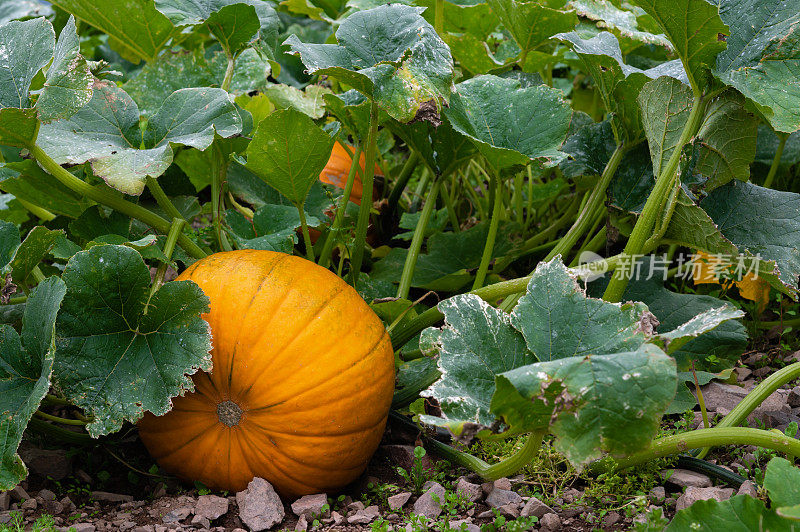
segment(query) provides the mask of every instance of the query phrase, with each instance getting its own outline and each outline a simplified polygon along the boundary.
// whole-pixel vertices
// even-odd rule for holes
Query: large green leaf
[[[690,371],[693,360],[696,368],[717,371],[732,366],[746,348],[748,335],[744,326],[733,318],[739,317],[734,310],[729,308],[724,301],[711,296],[675,293],[665,288],[659,278],[664,273],[659,270],[659,264],[649,262],[642,266],[643,276],[651,279],[631,280],[622,299],[644,302],[659,321],[656,330],[662,338],[671,339],[678,337],[691,324],[697,325],[710,316],[708,312],[727,315],[725,323],[711,322],[714,330],[707,330],[695,337],[689,335],[681,340],[675,345],[668,345],[669,352],[675,359],[680,371]]]
[[[578,24],[578,19],[574,10],[553,9],[544,2],[532,1],[528,2],[513,0],[488,0],[488,4],[513,37],[520,49],[522,56],[526,56],[548,41],[554,33],[571,31]]]
[[[577,466],[600,457],[602,452],[624,455],[646,448],[659,430],[661,416],[675,395],[676,377],[674,361],[654,345],[645,344],[635,351],[603,355],[576,356],[517,368],[497,376],[497,390],[491,402],[491,409],[513,428],[525,431],[549,429],[556,437],[555,447]],[[595,329],[602,330],[602,324],[598,323]]]
[[[669,61],[647,70],[643,70],[624,63],[619,43],[616,37],[608,32],[602,32],[588,39],[584,39],[576,32],[558,34],[553,37],[570,43],[574,51],[581,59],[597,85],[607,110],[611,115],[611,119],[617,141],[632,144],[639,140],[643,135],[637,98],[642,87],[648,80],[664,76],[674,77],[679,80],[688,82],[685,72],[679,60]]]
[[[53,11],[51,6],[42,3],[38,0],[8,0],[0,5],[0,24],[13,20],[29,17],[47,16],[51,15]]]
[[[443,7],[443,15],[444,23],[443,28],[445,33],[468,34],[476,38],[482,39],[495,30],[499,23],[499,19],[487,3],[483,1],[470,1],[466,2],[445,0]],[[434,24],[436,8],[436,0],[416,0],[412,3],[418,6],[427,8],[422,14],[429,23]]]
[[[294,109],[276,111],[260,122],[251,142],[247,149],[247,168],[253,172],[288,199],[298,206],[304,203],[312,185],[316,182],[330,157],[334,139],[321,129],[305,114]]]
[[[703,532],[717,532],[721,530],[728,532],[751,532],[756,530],[793,532],[799,528],[790,521],[780,518],[773,510],[767,509],[763,501],[746,495],[737,495],[727,500],[719,501],[713,499],[697,501],[687,508],[678,512],[665,530],[665,532],[682,532],[688,530]]]
[[[511,170],[528,164],[534,158],[546,164],[556,164],[566,156],[558,149],[566,137],[572,112],[561,91],[541,85],[523,87],[519,80],[487,75],[481,75],[458,84],[450,102],[450,107],[443,112],[456,131],[470,138],[479,150],[497,171]]]
[[[287,253],[291,253],[294,245],[298,241],[297,230],[301,225],[299,213],[295,206],[268,204],[257,210],[251,222],[235,211],[229,211],[226,217],[226,222],[230,228],[229,233],[234,240],[238,243],[240,248],[266,250]],[[307,214],[307,224],[313,227],[322,223],[317,218]]]
[[[733,181],[727,185],[716,189],[700,204],[717,226],[720,232],[743,252],[760,256],[763,260],[774,261],[777,266],[777,274],[782,282],[795,294],[798,290],[798,277],[800,273],[800,194],[773,190],[748,183]]]
[[[724,82],[734,87],[755,103],[776,131],[790,132],[800,129],[800,87],[796,82],[800,74],[800,39],[797,34],[797,26],[800,21],[800,4],[795,0],[719,0],[719,12],[722,19],[731,29],[727,42],[727,49],[717,57],[714,73]]]
[[[25,160],[17,163],[6,163],[0,170],[0,188],[20,199],[45,209],[55,214],[62,215],[72,218],[77,218],[85,209],[94,204],[93,201],[73,191],[54,179],[48,174],[33,160]]]
[[[768,492],[770,500],[774,508],[793,506],[800,504],[800,470],[791,462],[781,457],[774,457],[767,465],[764,481],[764,486]]]
[[[708,104],[702,124],[694,140],[695,154],[692,158],[692,172],[700,174],[708,179],[704,189],[711,190],[726,183],[732,179],[747,181],[750,176],[750,164],[755,157],[757,128],[758,121],[745,110],[742,95],[730,90],[724,92]]]
[[[445,378],[438,381],[421,395],[436,398],[446,418],[458,422],[450,427],[458,431],[458,424],[469,422],[489,427],[495,419],[490,410],[490,401],[495,389],[495,375],[536,361],[534,355],[529,352],[521,335],[513,328],[509,314],[492,307],[475,295],[462,294],[441,302],[438,307],[445,317],[446,325],[441,329],[426,329],[422,334],[420,345],[424,351],[439,352],[438,367]]]
[[[705,0],[637,0],[637,4],[653,17],[672,44],[673,48],[683,64],[691,84],[696,90],[702,90],[708,85],[710,69],[714,66],[717,55],[725,48],[724,36],[730,35],[728,28],[721,18],[717,6]]]
[[[634,11],[621,8],[610,0],[570,0],[569,4],[573,7],[580,16],[596,22],[599,27],[607,28],[622,36],[638,43],[653,44],[671,48],[671,44],[663,34],[653,34],[646,30],[639,22],[637,15]],[[624,7],[631,7],[627,3]]]
[[[285,41],[293,54],[298,54],[309,73],[334,77],[373,100],[392,117],[401,122],[408,122],[414,119],[437,121],[439,109],[448,102],[453,80],[453,61],[448,47],[436,34],[432,26],[419,15],[423,9],[399,4],[390,4],[354,13],[345,19],[336,31],[337,44],[320,44],[304,43],[294,34]]]
[[[602,355],[636,350],[653,334],[654,319],[642,303],[614,304],[588,297],[560,260],[556,258],[546,263],[540,263],[532,275],[525,294],[514,309],[511,320],[515,328],[521,332],[529,348],[540,362],[590,354]]]
[[[152,0],[92,0],[52,0],[52,4],[63,9],[83,21],[99,29],[109,35],[125,58],[135,62],[141,59],[152,60],[174,34],[176,30],[167,18],[156,10]]]
[[[192,146],[202,150],[211,146],[215,133],[225,138],[241,132],[242,121],[238,112],[225,91],[217,88],[188,88],[175,91],[165,99],[162,106],[150,119],[142,132],[140,128],[138,107],[126,92],[107,82],[96,82],[92,101],[71,118],[41,125],[38,144],[59,164],[78,164],[90,161],[95,174],[104,179],[110,186],[128,194],[138,195],[142,192],[147,176],[156,177],[164,173],[173,160],[173,144]]]
[[[7,108],[26,108],[30,106],[29,91],[34,76],[51,61],[55,44],[55,33],[50,22],[43,18],[38,18],[26,21],[13,21],[0,25],[0,109]]]
[[[24,284],[33,270],[52,248],[54,245],[58,236],[65,233],[60,230],[52,231],[42,226],[38,226],[33,228],[19,245],[15,251],[12,259],[8,266],[12,276],[12,280],[18,284]]]
[[[21,338],[10,325],[0,324],[0,395],[0,489],[9,490],[26,478],[27,471],[21,459],[16,453],[24,431],[32,416],[49,390],[55,349],[54,340],[54,327],[59,307],[66,291],[65,283],[56,277],[50,277],[39,284],[31,294],[25,307]]]
[[[40,119],[45,121],[70,117],[91,100],[93,76],[80,52],[79,40],[74,17],[70,16],[66,24],[62,30],[55,45],[53,62],[48,69],[45,84],[36,104]]]
[[[681,149],[678,145],[682,131],[691,111],[693,99],[690,89],[676,79],[667,77],[661,77],[646,83],[642,88],[638,97],[638,101],[641,111],[642,121],[649,145],[653,167],[655,175],[660,175],[667,165],[668,161],[675,149]]]
[[[748,252],[746,247],[739,247],[723,234],[704,208],[695,204],[682,190],[678,196],[673,214],[661,242],[682,245],[711,254],[730,258],[741,270],[742,277],[746,271],[751,270],[777,290],[796,298],[798,292],[796,284],[786,284],[779,276],[780,272],[774,258],[763,256],[757,257],[752,253]],[[726,213],[729,207],[719,204],[719,213]],[[737,182],[733,182],[717,190],[725,190]],[[754,234],[765,229],[760,226],[753,229]],[[737,216],[739,212],[730,212],[726,216]],[[767,234],[776,228],[768,228]],[[716,191],[711,195],[716,197]]]
[[[57,354],[54,372],[58,385],[70,400],[94,418],[87,428],[94,437],[118,430],[125,419],[135,423],[146,410],[161,416],[171,408],[171,398],[194,388],[189,376],[200,369],[211,370],[210,330],[199,314],[208,311],[208,299],[197,285],[189,281],[168,282],[149,299],[150,273],[138,252],[126,246],[102,245],[76,254],[67,264],[62,277],[67,287],[67,296],[57,323]]]
[[[261,43],[260,49],[271,57],[276,44],[279,21],[273,6],[269,3],[261,0],[155,0],[155,7],[162,13],[176,26],[196,25],[206,23],[223,48],[231,57],[236,57],[257,38]]]

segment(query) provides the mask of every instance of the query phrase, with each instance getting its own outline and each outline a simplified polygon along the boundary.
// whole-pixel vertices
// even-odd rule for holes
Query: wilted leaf
[[[292,53],[298,54],[310,74],[329,75],[357,90],[374,101],[391,116],[401,122],[408,122],[416,118],[436,122],[441,105],[448,101],[453,79],[453,62],[448,47],[436,34],[432,26],[419,15],[423,9],[399,4],[391,4],[354,13],[345,19],[336,31],[337,44],[320,44],[304,43],[294,34],[284,44],[290,46]]]

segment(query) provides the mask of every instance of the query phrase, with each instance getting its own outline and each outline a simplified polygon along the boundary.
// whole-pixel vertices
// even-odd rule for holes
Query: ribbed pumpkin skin
[[[200,372],[194,376],[195,392],[174,399],[174,409],[160,418],[147,414],[139,423],[140,436],[152,456],[166,470],[188,480],[199,481],[212,488],[240,491],[256,476],[268,479],[284,497],[335,491],[359,477],[380,442],[390,406],[394,384],[394,361],[390,340],[381,321],[353,289],[333,273],[302,258],[267,251],[245,250],[213,254],[193,265],[177,278],[195,281],[210,299],[210,312],[204,316],[213,334],[213,368],[211,374]],[[231,427],[221,422],[217,409],[225,400],[234,402],[243,410],[239,423]]]

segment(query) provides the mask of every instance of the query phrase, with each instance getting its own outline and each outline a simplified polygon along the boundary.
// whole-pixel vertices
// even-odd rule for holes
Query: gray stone
[[[499,510],[500,514],[508,518],[515,519],[520,517],[520,512],[519,505],[515,503],[510,503],[500,507]]]
[[[493,508],[498,508],[510,504],[521,504],[523,501],[520,495],[513,491],[495,488],[486,498],[486,504]]]
[[[359,511],[364,509],[365,507],[364,503],[360,501],[355,501],[350,503],[346,506],[347,510],[348,513],[355,512]]]
[[[308,528],[308,522],[305,514],[301,514],[296,524],[295,529],[296,532],[305,532]]]
[[[713,381],[701,388],[706,406],[709,411],[714,411],[721,415],[724,412],[730,412],[748,393],[748,389],[735,385],[730,385]],[[785,390],[776,390],[759,405],[747,418],[750,424],[754,424],[757,419],[762,420],[766,412],[771,412],[780,411],[783,405],[786,403],[787,397]]]
[[[539,518],[548,513],[556,513],[553,509],[535,497],[531,497],[522,509],[520,513],[520,517],[535,517]]]
[[[494,481],[493,484],[495,489],[511,490],[512,486],[510,480],[504,477]]]
[[[197,527],[210,528],[211,524],[210,520],[208,518],[198,514],[195,514],[191,521],[191,524]]]
[[[331,521],[334,526],[341,524],[344,520],[344,517],[339,513],[335,511],[334,510],[331,514]]]
[[[43,489],[38,492],[37,497],[43,501],[55,501],[56,499],[56,495],[55,493],[48,489]]]
[[[553,513],[547,513],[540,519],[539,523],[542,530],[549,530],[553,531],[560,530],[562,525],[561,518],[557,514]]]
[[[15,486],[10,492],[11,497],[13,501],[20,502],[26,500],[30,498],[29,494],[20,486]]]
[[[616,511],[610,511],[602,518],[602,523],[604,527],[610,527],[615,524],[619,522],[622,516]]]
[[[478,514],[477,518],[482,519],[484,519],[493,518],[495,514],[492,510],[487,510]]]
[[[787,399],[787,403],[788,403],[790,407],[800,407],[800,386],[796,386],[791,389]]]
[[[37,509],[38,505],[37,500],[35,499],[28,499],[24,501],[23,501],[20,506],[22,510],[30,510],[32,511]]]
[[[481,531],[480,527],[476,525],[469,520],[457,520],[455,521],[450,521],[449,525],[451,530],[455,530],[460,532],[463,530],[467,532],[479,532]]]
[[[379,506],[374,505],[358,511],[352,515],[348,515],[347,520],[348,524],[368,524],[380,516]]]
[[[279,497],[270,483],[259,477],[255,477],[248,485],[247,489],[236,494],[236,499],[239,509],[239,515],[243,523],[253,532],[258,532],[269,529],[282,522],[285,516],[285,510]]]
[[[700,500],[705,500],[714,499],[718,501],[723,501],[728,499],[735,493],[732,488],[709,487],[687,487],[686,491],[678,499],[676,503],[676,512],[689,507],[694,503]]]
[[[75,532],[95,532],[96,528],[95,524],[89,523],[77,523],[70,526],[75,528]]]
[[[747,495],[757,499],[758,494],[757,493],[757,489],[754,483],[749,480],[745,480],[741,485],[737,491],[737,495]]]
[[[54,516],[61,514],[64,510],[64,505],[57,501],[50,500],[42,501],[41,505],[44,511]]]
[[[193,512],[192,508],[184,507],[179,507],[181,508],[174,509],[169,512],[162,518],[162,522],[165,524],[177,523],[189,517]]]
[[[680,469],[675,469],[671,471],[667,470],[661,472],[661,477],[675,485],[683,487],[701,487],[699,488],[709,487],[713,484],[708,476],[692,471]]]
[[[747,380],[751,376],[753,372],[749,368],[743,367],[738,367],[733,370],[737,376],[737,381],[741,382]]]
[[[129,495],[119,494],[101,491],[92,491],[91,494],[91,498],[97,501],[112,502],[129,502],[133,501],[133,497]]]
[[[433,519],[435,519],[441,514],[442,510],[441,506],[445,499],[445,489],[440,484],[433,482],[427,489],[417,500],[414,504],[413,510],[413,514],[420,515]]]
[[[10,495],[8,491],[0,493],[0,511],[6,511],[9,509],[10,505]]]
[[[146,525],[142,526],[138,526],[133,529],[132,532],[153,532],[154,530],[153,526],[151,525]]]
[[[72,459],[65,450],[57,449],[55,450],[43,449],[23,444],[19,450],[19,454],[31,473],[39,476],[45,478],[49,477],[55,481],[60,481],[72,474]]]
[[[411,493],[407,492],[402,492],[387,498],[387,502],[389,509],[393,511],[401,509],[408,501],[411,497]]]
[[[229,502],[227,498],[221,497],[214,495],[201,495],[198,498],[195,508],[195,514],[205,518],[211,521],[217,519],[228,512],[229,508]]]
[[[10,522],[12,518],[12,512],[6,511],[2,512],[0,512],[0,524],[6,524]]]
[[[299,517],[304,515],[311,518],[327,517],[329,513],[329,509],[323,509],[328,503],[326,493],[319,493],[321,494],[307,495],[303,496],[291,504],[292,512]]]
[[[471,502],[477,502],[483,498],[483,491],[480,485],[469,482],[464,477],[460,477],[457,482],[455,489],[457,494]]]

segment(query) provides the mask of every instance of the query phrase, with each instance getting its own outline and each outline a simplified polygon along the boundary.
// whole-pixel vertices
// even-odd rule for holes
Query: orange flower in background
[[[698,284],[719,284],[725,288],[735,284],[743,298],[757,302],[759,306],[759,311],[763,311],[768,303],[770,287],[768,283],[751,272],[746,273],[741,280],[733,280],[734,268],[732,263],[717,255],[712,255],[699,251],[692,256],[693,268],[693,283]]]
[[[321,173],[319,178],[322,182],[333,185],[341,189],[345,188],[348,176],[352,163],[352,159],[341,143],[337,140],[333,147],[330,159]],[[350,201],[360,205],[363,189],[361,177],[357,171],[350,197]],[[365,168],[365,156],[362,152],[359,160],[362,173]],[[375,163],[375,175],[384,175],[379,166]],[[354,151],[351,146],[351,151]]]

